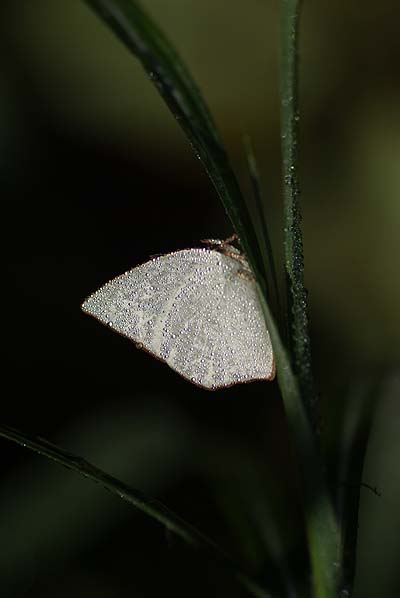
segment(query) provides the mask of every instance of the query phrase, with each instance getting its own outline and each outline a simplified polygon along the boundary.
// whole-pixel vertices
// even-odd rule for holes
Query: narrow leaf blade
[[[271,287],[273,291],[278,315],[281,316],[281,303],[276,265],[270,236],[266,220],[264,202],[259,171],[257,163],[250,138],[247,134],[244,138],[244,143],[246,154],[248,169],[257,211],[257,222],[255,226],[255,230],[258,237],[259,244],[262,254],[268,281],[269,280],[272,282]]]
[[[130,487],[121,481],[91,464],[82,458],[67,451],[42,438],[32,436],[4,425],[0,425],[0,436],[14,442],[55,462],[72,471],[99,484],[116,496],[140,510],[163,525],[171,532],[179,536],[187,543],[201,550],[210,557],[217,560],[220,564],[227,568],[248,592],[258,598],[271,598],[269,594],[235,564],[214,542],[157,500],[147,497],[141,492]]]
[[[160,30],[135,0],[84,0],[117,35],[139,60],[180,125],[197,155],[201,161],[222,202],[257,277],[262,277],[263,263],[257,239],[245,201],[223,145],[212,118],[209,110],[187,68],[171,44]]]

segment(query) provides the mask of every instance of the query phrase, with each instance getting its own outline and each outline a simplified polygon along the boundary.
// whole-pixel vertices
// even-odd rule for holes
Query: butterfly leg
[[[231,243],[236,241],[240,243],[240,240],[237,234],[235,233],[229,237],[221,242],[222,245],[227,245]]]
[[[241,269],[239,269],[236,273],[236,275],[240,278],[253,282],[255,282],[255,278],[250,270],[251,269],[245,268]]]
[[[210,246],[210,247],[217,248],[222,248],[226,246],[235,241],[241,242],[240,241],[238,236],[235,232],[233,235],[223,240],[217,239],[202,239],[201,242]]]

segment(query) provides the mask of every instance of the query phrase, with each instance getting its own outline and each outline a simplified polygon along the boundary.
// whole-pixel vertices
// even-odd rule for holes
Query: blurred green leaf
[[[132,515],[130,509],[121,509],[119,503],[93,484],[88,484],[80,477],[70,474],[61,468],[47,467],[33,455],[29,455],[3,482],[0,497],[0,526],[3,544],[7,546],[0,559],[0,577],[2,581],[2,590],[6,596],[13,594],[8,588],[14,588],[19,595],[19,584],[24,580],[42,576],[46,567],[57,568],[87,544],[93,548],[111,528]],[[71,447],[79,454],[85,454],[118,477],[145,488],[146,492],[159,493],[173,480],[178,479],[188,467],[193,441],[193,430],[181,413],[166,405],[156,396],[149,397],[149,407],[143,408],[134,404],[128,408],[119,404],[116,396],[110,396],[105,410],[97,410],[64,429],[59,436],[63,444]],[[19,571],[24,563],[24,575],[22,580]]]
[[[149,498],[139,491],[130,487],[123,482],[89,463],[79,456],[72,454],[42,438],[34,437],[4,425],[0,425],[0,436],[42,455],[70,470],[99,484],[122,500],[132,505],[160,523],[169,531],[180,537],[187,543],[200,550],[229,570],[239,583],[251,594],[258,598],[270,598],[270,595],[234,563],[231,558],[222,551],[215,543],[157,500]]]
[[[344,577],[344,587],[352,594],[355,575],[356,559],[359,519],[360,494],[363,486],[363,473],[366,454],[375,409],[383,390],[382,377],[378,376],[365,376],[355,379],[351,384],[347,394],[344,411],[340,427],[340,433],[337,440],[337,470],[336,474],[337,492],[337,508],[340,524],[344,561],[343,571]],[[371,491],[375,490],[371,487],[367,486]]]

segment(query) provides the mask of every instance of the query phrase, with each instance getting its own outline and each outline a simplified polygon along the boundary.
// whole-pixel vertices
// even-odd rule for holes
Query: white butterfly
[[[254,280],[249,266],[243,255],[229,243],[234,237],[225,241],[213,240],[207,241],[208,248],[182,250],[157,257],[113,279],[85,300],[82,306],[83,311],[134,342],[138,346],[166,363],[183,377],[203,388],[213,390],[256,380],[272,380],[275,375],[275,366],[270,338],[265,323]]]

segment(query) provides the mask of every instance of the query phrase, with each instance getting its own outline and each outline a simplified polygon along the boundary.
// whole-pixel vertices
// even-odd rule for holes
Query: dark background
[[[0,10],[0,170],[2,194],[2,422],[48,438],[168,504],[276,584],[276,573],[261,544],[264,534],[276,555],[287,550],[295,575],[301,576],[304,562],[295,477],[282,407],[276,385],[257,383],[211,394],[191,386],[164,366],[80,312],[80,302],[105,281],[155,254],[197,245],[202,237],[227,237],[232,231],[214,192],[176,124],[138,64],[79,0],[3,0]],[[400,6],[392,0],[358,2],[305,0],[301,47],[302,149],[301,179],[303,191],[306,279],[309,288],[315,368],[329,432],[329,415],[344,402],[349,381],[378,370],[388,373],[368,453],[365,481],[380,489],[382,497],[363,492],[356,597],[399,596],[400,455],[398,358],[400,333],[398,264],[400,215],[399,25]],[[1,595],[7,597],[151,597],[166,591],[178,596],[242,596],[229,577],[167,535],[161,527],[92,484],[1,439],[0,550]],[[223,134],[245,191],[249,191],[241,139],[245,130],[253,139],[263,178],[270,226],[278,255],[281,245],[280,153],[277,54],[278,2],[265,0],[234,1],[214,0],[147,0],[143,2],[182,53],[203,90]]]

